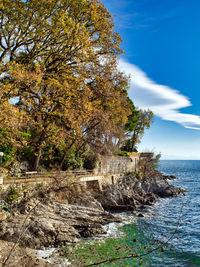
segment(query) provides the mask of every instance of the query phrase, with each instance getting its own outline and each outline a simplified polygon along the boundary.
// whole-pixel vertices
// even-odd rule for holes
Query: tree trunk
[[[66,158],[68,151],[67,149],[63,157],[59,166],[59,170],[61,171],[63,167],[64,162]]]
[[[41,133],[38,141],[34,152],[35,156],[34,155],[33,170],[36,171],[37,171],[39,164],[40,159],[42,152],[42,148],[43,142],[45,139],[45,131],[42,131]]]
[[[59,166],[59,170],[62,170],[64,162],[66,158],[69,151],[75,142],[75,140],[73,141],[72,142],[68,147],[67,149],[66,147],[66,150],[61,161],[60,165]]]
[[[41,155],[42,147],[41,145],[36,149],[35,153],[33,166],[33,170],[36,171],[37,171],[39,164],[40,159]]]

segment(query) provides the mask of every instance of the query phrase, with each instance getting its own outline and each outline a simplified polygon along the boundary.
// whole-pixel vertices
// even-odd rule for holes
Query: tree
[[[97,56],[106,54],[115,55],[122,52],[119,48],[120,38],[118,34],[113,29],[113,24],[111,15],[104,7],[100,1],[74,0],[75,1],[64,0],[60,1],[56,0],[42,0],[38,2],[37,0],[29,0],[25,1],[17,0],[2,0],[0,7],[0,30],[1,28],[0,44],[1,50],[0,61],[14,61],[20,52],[24,52],[25,60],[30,59],[39,60],[39,57],[44,57],[46,66],[50,71],[56,66],[61,65],[60,60],[67,61],[71,65],[75,65],[79,62],[84,62]]]
[[[96,133],[101,129],[111,129],[114,123],[125,122],[129,114],[127,101],[123,93],[127,88],[127,81],[125,76],[117,71],[117,56],[122,52],[119,47],[121,40],[119,36],[114,30],[113,20],[110,14],[100,1],[80,0],[71,1],[67,0],[44,0],[40,1],[32,0],[3,0],[0,7],[0,67],[1,71],[0,90],[0,98],[7,106],[11,98],[15,100],[15,105],[22,116],[22,122],[17,127],[30,133],[29,144],[32,148],[35,156],[33,168],[37,170],[43,147],[51,143],[58,147],[64,140],[68,140],[66,146],[76,143],[81,146],[89,140],[90,133]]]
[[[26,140],[25,139],[18,130],[18,125],[20,124],[21,120],[21,114],[19,113],[17,108],[8,102],[4,103],[5,102],[1,101],[0,106],[0,151],[4,152],[4,154],[3,161],[9,163],[16,159],[16,152],[21,146],[25,144]]]
[[[89,100],[91,107],[90,112],[88,112],[84,121],[81,125],[82,129],[79,133],[73,136],[73,141],[66,140],[66,146],[63,146],[63,157],[61,161],[61,169],[69,149],[75,145],[77,149],[80,153],[84,153],[84,151],[89,149],[97,153],[101,153],[104,151],[115,152],[114,144],[119,140],[119,136],[124,130],[124,125],[127,120],[127,115],[130,114],[130,106],[125,94],[128,88],[128,78],[122,73],[118,71],[116,62],[112,62],[112,69],[109,61],[108,63],[103,62],[99,62],[98,66],[94,66],[89,69],[89,76],[90,78],[87,84],[90,93]]]
[[[126,125],[126,129],[129,137],[122,149],[129,152],[137,151],[136,144],[140,143],[142,137],[144,133],[145,129],[149,129],[151,124],[153,121],[153,115],[152,111],[148,110],[143,110],[135,109],[135,108],[132,102],[132,113],[129,117],[129,119]]]
[[[96,68],[92,70],[94,74],[90,73],[90,77],[94,77],[88,85],[92,92],[92,96],[91,101],[95,109],[94,116],[91,121],[87,124],[85,124],[85,136],[84,141],[96,150],[100,152],[103,150],[111,150],[113,153],[113,147],[119,142],[121,133],[124,133],[124,126],[127,121],[128,116],[131,112],[130,105],[128,100],[126,96],[129,85],[128,82],[128,78],[121,72],[117,71],[117,64],[112,63],[111,67],[109,63],[107,64],[101,64]]]

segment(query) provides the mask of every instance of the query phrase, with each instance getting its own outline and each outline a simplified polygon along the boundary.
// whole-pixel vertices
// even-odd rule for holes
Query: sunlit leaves
[[[122,52],[120,48],[121,39],[114,29],[113,19],[101,1],[77,0],[57,0],[25,1],[3,0],[0,12],[0,62],[1,75],[0,80],[0,95],[3,105],[9,105],[10,99],[14,99],[16,115],[21,119],[17,120],[17,126],[20,130],[31,131],[29,142],[36,156],[40,156],[43,146],[54,143],[57,148],[65,140],[66,145],[73,143],[79,147],[87,143],[98,145],[105,143],[105,136],[109,135],[110,140],[114,139],[119,140],[130,112],[130,106],[125,93],[128,88],[128,78],[117,70],[117,56]]]

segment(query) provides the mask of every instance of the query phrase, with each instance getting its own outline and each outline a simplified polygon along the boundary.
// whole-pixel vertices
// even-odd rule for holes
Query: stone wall
[[[75,175],[78,180],[83,184],[87,185],[89,187],[96,187],[97,183],[101,192],[102,188],[102,184],[115,184],[119,178],[123,176],[125,173],[138,171],[139,166],[140,154],[136,153],[126,157],[118,156],[101,156],[96,168],[93,173],[85,173],[77,175],[77,172]],[[10,184],[25,184],[47,183],[52,181],[50,173],[48,176],[43,176],[39,173],[33,177],[25,177],[9,179],[4,179],[0,174],[0,184],[5,187],[9,187]],[[53,174],[59,176],[59,172],[58,174]]]
[[[139,161],[140,155],[138,154],[134,154],[129,157],[115,156],[101,156],[97,166],[96,171],[101,173],[104,174],[121,174],[129,172],[134,172],[138,170]]]
[[[101,156],[97,165],[96,172],[97,173],[101,173],[103,178],[104,179],[100,179],[100,183],[103,184],[115,184],[120,177],[123,177],[124,173],[133,172],[134,172],[138,171],[139,165],[140,154],[135,153],[135,154],[130,155],[129,157],[115,156]]]

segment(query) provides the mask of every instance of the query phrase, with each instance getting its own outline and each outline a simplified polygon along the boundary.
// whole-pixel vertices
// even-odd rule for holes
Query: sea
[[[90,252],[88,263],[97,263],[104,259],[106,254],[106,259],[119,258],[122,259],[93,266],[118,266],[127,267],[131,266],[162,267],[168,266],[179,267],[185,267],[200,266],[200,161],[190,160],[161,160],[159,164],[159,170],[167,175],[175,175],[177,179],[169,182],[177,187],[185,188],[188,191],[183,195],[171,198],[160,198],[157,203],[151,206],[145,207],[141,212],[145,217],[136,217],[132,212],[119,214],[124,218],[123,224],[110,224],[107,226],[108,234],[95,242],[93,250],[98,253],[98,257],[94,255],[93,260]],[[138,255],[138,257],[126,258],[129,254]],[[82,246],[86,251],[86,242]],[[93,241],[88,245],[91,246]],[[88,249],[91,251],[91,247]]]
[[[173,198],[160,199],[156,205],[151,207],[148,211],[153,214],[146,218],[141,223],[148,224],[148,231],[153,232],[153,235],[160,240],[162,240],[163,234],[170,237],[172,235],[169,241],[169,246],[163,253],[159,253],[159,255],[154,254],[149,263],[147,261],[147,266],[173,266],[179,267],[183,266],[185,267],[200,266],[200,161],[196,160],[162,160],[160,162],[159,171],[169,175],[174,175],[178,178],[171,183],[175,186],[184,188],[187,190],[186,195]]]

